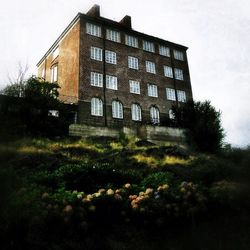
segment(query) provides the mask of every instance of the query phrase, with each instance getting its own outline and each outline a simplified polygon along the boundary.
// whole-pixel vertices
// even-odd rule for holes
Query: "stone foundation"
[[[118,138],[121,133],[124,133],[129,136],[135,136],[140,139],[149,141],[154,143],[158,145],[170,144],[175,145],[185,145],[185,141],[184,130],[182,129],[167,127],[157,126],[143,125],[139,127],[133,128],[124,127],[115,129],[106,127],[98,127],[90,126],[82,124],[71,124],[69,127],[69,136],[79,136],[84,138],[93,137],[109,137]]]

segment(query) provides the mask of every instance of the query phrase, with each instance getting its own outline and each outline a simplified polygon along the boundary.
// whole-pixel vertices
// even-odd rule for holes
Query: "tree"
[[[179,107],[172,107],[175,116],[175,120],[178,125],[186,129],[186,141],[196,149],[202,152],[217,153],[221,148],[223,143],[223,139],[225,135],[223,129],[221,125],[221,112],[217,111],[211,104],[210,101],[206,101],[202,102],[198,101],[199,102],[189,102]]]
[[[23,66],[20,61],[18,64],[18,68],[17,73],[15,77],[11,77],[9,74],[8,77],[9,85],[8,85],[2,90],[0,92],[2,94],[15,97],[23,97],[24,93],[25,83],[25,77],[28,70],[28,65]]]

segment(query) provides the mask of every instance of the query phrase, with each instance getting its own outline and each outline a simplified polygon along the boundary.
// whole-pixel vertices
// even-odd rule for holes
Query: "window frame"
[[[125,37],[125,44],[128,46],[132,47],[137,48],[139,47],[138,38],[134,36],[126,34]]]
[[[154,43],[149,41],[143,40],[143,50],[145,51],[154,53],[155,51],[155,47]]]
[[[91,72],[91,76],[90,79],[91,77],[90,81],[90,85],[93,86],[102,88],[103,86],[103,74],[101,73],[95,72]],[[97,83],[96,81],[97,79]]]
[[[156,64],[154,62],[150,61],[146,61],[146,72],[149,73],[156,74]]]
[[[123,119],[123,104],[118,100],[113,100],[112,103],[112,118],[119,119]]]
[[[55,65],[52,65],[50,69],[50,73],[51,83],[57,83],[58,79],[58,64],[53,64]]]
[[[175,79],[178,80],[184,81],[184,77],[183,70],[178,68],[174,68]]]
[[[160,113],[159,109],[155,106],[151,106],[149,111],[150,113],[150,120],[152,124],[157,125],[155,124],[160,124]]]
[[[140,94],[140,82],[135,80],[129,80],[130,93],[136,94]],[[138,91],[133,91],[137,89],[138,89]],[[136,85],[138,84],[138,85],[136,88],[135,85]]]
[[[131,106],[131,109],[132,121],[138,121],[136,122],[142,121],[142,117],[141,106],[139,104],[135,103],[134,102]]]
[[[101,26],[88,22],[86,22],[86,34],[93,35],[91,36],[101,37],[102,35]]]
[[[115,76],[106,74],[106,88],[109,89],[114,90],[118,90],[118,78]]]
[[[139,59],[137,57],[129,56],[128,57],[128,68],[132,69],[139,70]]]
[[[106,38],[107,40],[119,43],[121,43],[121,33],[118,31],[110,29],[106,29]]]
[[[169,66],[165,66],[164,64],[164,76],[169,78],[173,78],[173,68]]]
[[[107,63],[116,65],[117,63],[117,53],[109,50],[105,50],[105,62]]]
[[[103,115],[103,102],[100,98],[96,97],[92,97],[94,98],[91,98],[91,115],[94,116],[102,117]]]
[[[171,56],[170,52],[170,48],[166,46],[163,45],[159,45],[159,54],[166,57],[170,57]]]
[[[174,59],[182,61],[184,61],[184,52],[179,50],[174,49],[173,51],[174,57]]]
[[[186,93],[185,91],[181,90],[177,90],[177,96],[178,102],[181,102],[186,103],[187,102]]]
[[[102,61],[102,49],[97,47],[91,46],[91,54],[90,58],[93,60],[100,61]]]
[[[171,88],[166,88],[166,96],[167,100],[172,101],[176,101],[176,96],[175,89]]]
[[[158,98],[158,88],[156,84],[149,83],[147,84],[148,90],[148,95],[149,97],[153,97]]]

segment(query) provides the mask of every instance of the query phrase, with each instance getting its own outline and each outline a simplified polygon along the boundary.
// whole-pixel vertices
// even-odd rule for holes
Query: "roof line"
[[[79,12],[66,28],[57,39],[49,49],[39,61],[36,66],[39,67],[40,65],[44,60],[58,44],[59,42],[64,36],[74,25],[80,18],[81,17],[94,21],[100,22],[100,23],[104,21],[107,24],[115,26],[119,26],[120,28],[129,32],[131,32],[138,35],[139,36],[147,38],[160,42],[171,44],[171,45],[183,48],[187,50],[189,48],[188,47],[160,38],[145,34],[135,30],[127,28],[118,22],[102,17],[93,17]]]
[[[69,30],[73,27],[75,23],[79,20],[81,13],[78,13],[70,23],[64,30],[61,34],[48,50],[44,55],[39,61],[36,66],[38,67],[51,52],[58,44],[59,42]]]

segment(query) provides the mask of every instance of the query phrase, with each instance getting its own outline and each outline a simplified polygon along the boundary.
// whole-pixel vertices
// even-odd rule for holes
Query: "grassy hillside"
[[[90,141],[68,138],[63,139],[27,138],[0,142],[0,198],[0,227],[2,239],[2,249],[147,249],[249,249],[250,245],[249,190],[249,174],[250,150],[228,150],[218,155],[205,155],[189,152],[181,148],[168,146],[158,147],[132,138],[128,139],[122,136],[119,141],[96,139]]]

